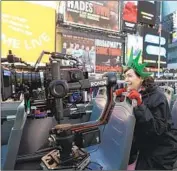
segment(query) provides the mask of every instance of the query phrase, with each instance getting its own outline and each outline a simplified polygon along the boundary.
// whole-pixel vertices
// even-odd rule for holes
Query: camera
[[[67,112],[71,112],[68,104],[72,104],[72,106],[81,103],[88,103],[90,100],[90,95],[89,93],[90,87],[86,86],[84,89],[80,90],[80,84],[88,84],[88,82],[82,83],[80,82],[84,80],[88,80],[88,72],[84,71],[76,59],[69,55],[54,52],[50,53],[50,52],[43,51],[40,55],[34,66],[30,66],[19,58],[14,56],[10,50],[7,58],[1,60],[3,66],[3,62],[9,62],[10,66],[8,64],[8,69],[3,69],[1,73],[2,77],[2,100],[4,101],[11,97],[14,100],[20,100],[20,97],[23,96],[25,101],[25,109],[28,114],[28,117],[41,118],[55,115],[58,122],[64,116],[72,116]],[[47,63],[45,67],[43,66],[38,66],[44,54],[49,55],[49,63]],[[71,66],[61,66],[61,60],[69,60],[71,65]],[[16,61],[25,64],[25,66],[15,66]],[[77,110],[75,112],[79,117],[83,110],[79,115]],[[69,83],[70,87],[65,86]],[[77,118],[76,115],[71,115],[73,116]]]
[[[112,77],[105,76],[100,79],[89,78],[88,73],[81,69],[78,62],[71,56],[63,54],[43,51],[37,61],[34,67],[28,66],[24,69],[17,68],[14,64],[13,59],[11,65],[7,68],[4,67],[1,73],[3,82],[2,87],[3,93],[2,91],[3,100],[10,98],[18,99],[20,94],[24,95],[23,106],[23,115],[22,112],[17,113],[17,118],[22,117],[25,124],[26,118],[33,123],[33,119],[37,119],[41,120],[46,117],[54,117],[58,123],[50,129],[49,134],[47,148],[42,149],[42,151],[38,153],[20,156],[14,160],[18,162],[40,159],[40,166],[45,170],[55,170],[70,169],[72,168],[80,170],[84,170],[90,161],[90,155],[83,148],[100,143],[100,133],[99,126],[107,123],[113,104],[113,88],[117,81],[116,76],[110,76]],[[98,89],[100,87],[106,87],[107,102],[102,114],[97,121],[90,122],[86,122],[75,124],[62,124],[60,121],[67,115],[68,116],[72,115],[71,108],[78,104],[82,104],[86,106],[90,103],[90,98],[94,88]],[[44,54],[48,54],[50,63],[44,67],[38,66],[38,65]],[[61,59],[72,61],[73,66],[69,67],[61,66]],[[74,118],[83,114],[87,111],[77,109],[74,113]],[[9,166],[7,160],[5,167]],[[17,124],[21,130],[22,126]],[[20,137],[17,141],[21,142]],[[22,111],[20,107],[18,111]],[[4,92],[8,90],[8,93]],[[44,149],[45,153],[42,153]]]

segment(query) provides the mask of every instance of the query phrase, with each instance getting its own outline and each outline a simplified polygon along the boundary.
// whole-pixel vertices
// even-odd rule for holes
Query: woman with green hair
[[[141,53],[141,51],[134,60],[133,57],[133,48],[128,62],[127,67],[124,72],[125,81],[127,84],[126,88],[116,90],[116,95],[120,97],[123,92],[128,92],[127,97],[132,100],[136,98],[137,105],[134,109],[134,114],[136,119],[136,123],[134,133],[134,139],[132,145],[130,159],[130,164],[137,160],[135,170],[172,170],[176,161],[177,163],[177,130],[172,129],[171,112],[166,97],[159,87],[155,85],[153,77],[150,76],[151,73],[145,72],[146,63],[142,64],[138,63]]]

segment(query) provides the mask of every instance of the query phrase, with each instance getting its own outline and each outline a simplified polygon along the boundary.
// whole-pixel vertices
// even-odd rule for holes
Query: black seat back
[[[174,89],[172,87],[168,86],[160,86],[160,87],[164,92],[165,96],[166,95],[170,108],[172,108],[172,102],[174,94]]]

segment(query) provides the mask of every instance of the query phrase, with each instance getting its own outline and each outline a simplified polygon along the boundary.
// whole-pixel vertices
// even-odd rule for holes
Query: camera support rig
[[[44,54],[49,55],[50,66],[49,64],[45,69],[46,72],[41,75],[40,74],[41,84],[44,92],[45,90],[46,99],[36,100],[34,100],[34,99],[30,101],[31,93],[33,91],[28,91],[25,95],[26,107],[26,111],[28,107],[29,114],[32,109],[32,115],[27,116],[30,117],[46,117],[50,115],[54,115],[58,123],[64,118],[63,113],[64,113],[63,104],[63,99],[56,96],[52,94],[50,94],[50,89],[54,87],[50,88],[51,82],[54,82],[58,80],[66,80],[66,82],[77,82],[84,79],[88,78],[88,73],[84,72],[76,67],[79,63],[77,60],[70,55],[54,52],[50,52],[42,51],[34,66],[33,71],[38,72],[39,72],[38,65],[40,62]],[[69,67],[71,68],[62,67],[61,64],[61,60],[68,60],[75,61],[75,65],[73,62],[73,68]],[[55,107],[52,106],[55,105]],[[32,106],[31,108],[29,107]]]
[[[81,148],[84,148],[95,144],[99,144],[101,140],[100,139],[100,132],[98,126],[106,124],[109,118],[111,109],[113,105],[113,87],[116,83],[116,76],[111,75],[106,78],[99,80],[88,80],[90,79],[83,80],[77,83],[67,83],[62,80],[55,80],[51,82],[50,87],[51,94],[56,97],[60,98],[64,97],[67,92],[71,89],[83,89],[93,87],[107,86],[107,94],[108,98],[107,103],[101,116],[97,121],[88,122],[79,124],[63,124],[57,125],[53,128],[50,131],[49,141],[51,146],[55,147],[55,149],[44,156],[43,155],[41,165],[44,169],[51,170],[72,169],[83,170],[89,164],[90,160],[89,154]],[[91,141],[88,140],[91,138]]]
[[[106,86],[107,88],[107,94],[108,100],[103,112],[99,119],[96,121],[78,124],[63,124],[57,125],[51,129],[49,139],[50,144],[54,150],[50,152],[46,155],[42,157],[42,161],[41,166],[46,169],[50,170],[59,169],[64,169],[73,168],[77,169],[82,170],[88,165],[89,161],[89,154],[80,148],[87,147],[96,144],[100,143],[100,134],[98,126],[101,125],[106,124],[109,118],[112,105],[113,105],[113,87],[116,82],[116,76],[108,76],[101,79],[88,79],[88,75],[86,76],[82,71],[77,69],[76,72],[72,72],[67,68],[66,72],[61,71],[60,61],[61,59],[68,60],[72,60],[77,62],[77,60],[67,55],[59,53],[52,52],[52,53],[43,51],[38,59],[34,68],[30,69],[31,73],[26,75],[26,76],[31,78],[29,79],[25,79],[25,83],[27,82],[25,90],[24,98],[25,102],[25,108],[27,112],[31,112],[32,107],[43,108],[48,109],[48,104],[53,105],[49,108],[55,108],[56,113],[52,112],[58,122],[63,118],[63,107],[61,103],[63,98],[67,95],[69,91],[81,90],[88,91],[90,88]],[[42,76],[38,69],[38,64],[41,60],[44,54],[50,55],[50,68],[49,72],[43,72]],[[31,93],[32,91],[38,88],[45,89],[45,93],[50,95],[40,100],[36,100]],[[37,81],[40,82],[40,86],[35,86],[36,82],[36,78],[32,80],[34,72],[35,78],[37,72]],[[27,159],[34,158],[34,154],[27,156],[26,160]],[[90,142],[87,140],[92,137]],[[34,87],[30,84],[33,83]],[[21,157],[20,160],[25,158]],[[43,150],[50,151],[45,149]],[[51,102],[47,102],[51,100]]]

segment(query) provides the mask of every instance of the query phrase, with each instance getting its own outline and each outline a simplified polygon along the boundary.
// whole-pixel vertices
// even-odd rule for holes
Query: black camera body
[[[42,86],[45,90],[49,86],[50,82],[55,79],[52,74],[50,65],[47,65],[43,71],[43,68],[39,71],[30,71],[24,72],[26,71],[21,72],[13,70],[5,70],[5,74],[7,72],[9,72],[9,85],[10,87],[15,86],[15,92],[18,94],[19,91],[25,91],[25,86],[26,88],[28,87],[29,92],[33,94],[34,99],[38,100],[41,99],[40,96],[39,97],[37,93],[35,96],[34,92],[38,92],[36,91],[42,89]],[[67,83],[72,83],[77,82],[80,80],[87,79],[88,77],[88,73],[76,68],[62,67],[60,71],[60,76],[61,80],[66,80]],[[12,94],[5,98],[2,98],[5,100],[10,97],[12,97]],[[7,82],[7,79],[4,75],[3,80]],[[6,87],[8,86],[6,85],[5,85]],[[11,91],[10,91],[11,93],[13,92]]]
[[[88,101],[88,99],[83,98],[81,94],[86,94],[81,92],[83,91],[87,93],[88,89],[84,90],[76,89],[69,92],[64,92],[65,97],[57,97],[53,95],[52,90],[55,90],[51,84],[54,81],[59,80],[63,80],[67,83],[78,83],[82,80],[88,79],[88,72],[85,72],[75,64],[75,65],[69,67],[67,66],[61,66],[61,59],[70,60],[76,60],[65,56],[65,54],[56,53],[42,52],[36,63],[34,67],[29,67],[29,65],[25,68],[15,67],[14,63],[11,62],[15,60],[10,60],[11,67],[9,67],[9,70],[2,70],[1,75],[2,73],[2,100],[5,101],[9,98],[16,100],[20,100],[21,95],[24,96],[26,112],[29,114],[28,117],[37,117],[41,118],[55,115],[60,115],[64,112],[64,108],[68,108],[63,104],[74,103],[84,103]],[[44,66],[37,66],[41,59],[44,54],[50,55],[49,61],[44,68]],[[59,91],[63,91],[60,85]],[[57,86],[55,86],[55,87],[57,91]],[[75,92],[78,92],[77,96]],[[58,117],[57,120],[61,120]],[[55,114],[60,112],[60,114]]]

